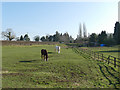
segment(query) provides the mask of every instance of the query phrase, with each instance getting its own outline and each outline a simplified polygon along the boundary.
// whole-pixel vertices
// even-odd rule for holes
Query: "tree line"
[[[30,39],[28,35],[29,34],[25,34],[23,38],[22,34],[19,39],[19,37],[16,37],[16,36],[12,29],[10,28],[9,27],[6,31],[2,31],[1,35],[2,33],[2,38],[4,38],[6,40],[12,41],[13,39],[17,41],[30,41]]]
[[[67,43],[79,43],[83,46],[99,46],[100,44],[104,44],[108,46],[120,44],[120,23],[118,22],[116,22],[115,25],[114,29],[114,33],[106,33],[106,31],[105,30],[101,31],[101,33],[99,34],[93,33],[87,37],[77,37],[76,39],[72,38],[73,37],[69,35],[68,32],[64,33],[65,34],[59,33],[57,30],[54,35],[50,35],[42,36],[41,39],[39,35],[34,36],[34,41],[50,42],[54,42]],[[13,29],[7,29],[7,30],[2,32],[2,35],[5,40],[13,41],[11,40],[15,39],[17,41],[30,41],[30,39],[28,35],[28,34],[23,35],[25,36],[21,35],[21,36],[16,38],[16,37],[13,31],[11,30]]]
[[[65,34],[59,33],[57,30],[56,33],[53,35],[49,35],[43,36],[39,39],[44,42],[45,41],[55,42],[66,43],[73,43],[74,39],[73,40],[72,36],[69,35],[68,32],[64,33]]]
[[[89,45],[92,46],[96,46],[98,44],[104,44],[108,46],[115,45],[119,45],[120,43],[120,23],[118,22],[116,22],[115,25],[114,29],[114,33],[108,33],[107,35],[106,31],[102,31],[101,33],[97,35],[96,33],[92,33],[89,37]]]

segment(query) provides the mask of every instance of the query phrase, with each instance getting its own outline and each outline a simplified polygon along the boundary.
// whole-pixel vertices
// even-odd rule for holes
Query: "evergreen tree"
[[[69,37],[70,43],[73,43],[74,42],[74,38],[73,40],[72,36]]]
[[[99,44],[104,44],[105,43],[105,39],[107,39],[107,36],[106,31],[102,31],[101,34],[98,35],[98,40]]]
[[[83,23],[83,33],[85,39],[87,36],[87,31],[85,23]]]
[[[116,22],[115,25],[114,29],[114,33],[113,36],[117,44],[120,44],[120,23],[118,22]]]
[[[116,44],[115,40],[113,38],[113,34],[107,34],[107,39],[104,40],[104,42],[107,46],[111,46]]]
[[[48,37],[49,41],[53,41],[53,36],[51,35]]]
[[[79,31],[79,35],[78,33],[77,39],[81,39],[82,37],[82,27],[80,22]]]
[[[28,34],[25,34],[24,39],[24,41],[30,41],[30,37],[29,39]]]
[[[58,42],[60,39],[60,35],[57,30],[56,33],[54,37],[56,42]]]
[[[97,37],[96,33],[93,33],[90,35],[89,42],[95,42],[93,43],[97,42]]]
[[[24,39],[22,35],[20,37],[20,41],[23,41]]]
[[[45,41],[49,41],[49,36],[47,34],[46,39]]]
[[[89,45],[92,46],[96,46],[97,42],[98,35],[97,37],[96,33],[92,33],[89,37]]]
[[[46,41],[45,37],[43,35],[40,40],[45,41]]]

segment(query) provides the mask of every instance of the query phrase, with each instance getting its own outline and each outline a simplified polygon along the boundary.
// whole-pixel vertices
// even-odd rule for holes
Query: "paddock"
[[[39,45],[35,46],[3,46],[2,49],[2,71],[3,69],[2,78],[2,87],[5,88],[99,88],[115,88],[115,87],[119,88],[119,81],[118,83],[119,78],[117,77],[118,73],[118,71],[116,69],[112,68],[107,64],[103,63],[105,62],[100,62],[96,60],[88,59],[90,58],[85,58],[81,55],[75,51],[74,52],[73,48],[65,49],[67,48],[62,48],[62,44],[61,47],[61,51],[63,52],[59,54],[54,51],[55,45]],[[46,49],[48,52],[49,57],[49,61],[48,62],[44,62],[40,57],[40,50],[44,48],[46,48]],[[113,76],[109,73],[114,73],[114,75]],[[110,83],[111,81],[111,85]]]

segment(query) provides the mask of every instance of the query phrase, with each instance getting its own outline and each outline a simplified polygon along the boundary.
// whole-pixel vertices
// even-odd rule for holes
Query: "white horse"
[[[56,48],[56,52],[60,53],[60,46],[57,46],[56,44],[55,50]]]

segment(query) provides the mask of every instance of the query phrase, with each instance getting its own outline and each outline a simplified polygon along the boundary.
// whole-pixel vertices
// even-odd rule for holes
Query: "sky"
[[[68,32],[74,39],[77,37],[79,30],[80,22],[83,26],[83,23],[85,23],[87,31],[87,33],[95,33],[99,34],[102,30],[104,30],[108,33],[113,33],[114,31],[115,22],[118,21],[118,1],[114,2],[2,2],[2,31],[4,31],[8,28],[12,28],[12,29],[18,38],[19,37],[22,35],[24,36],[27,32],[31,40],[33,40],[34,36],[38,35],[41,37],[47,35],[53,35],[57,30],[59,33],[63,33]]]

